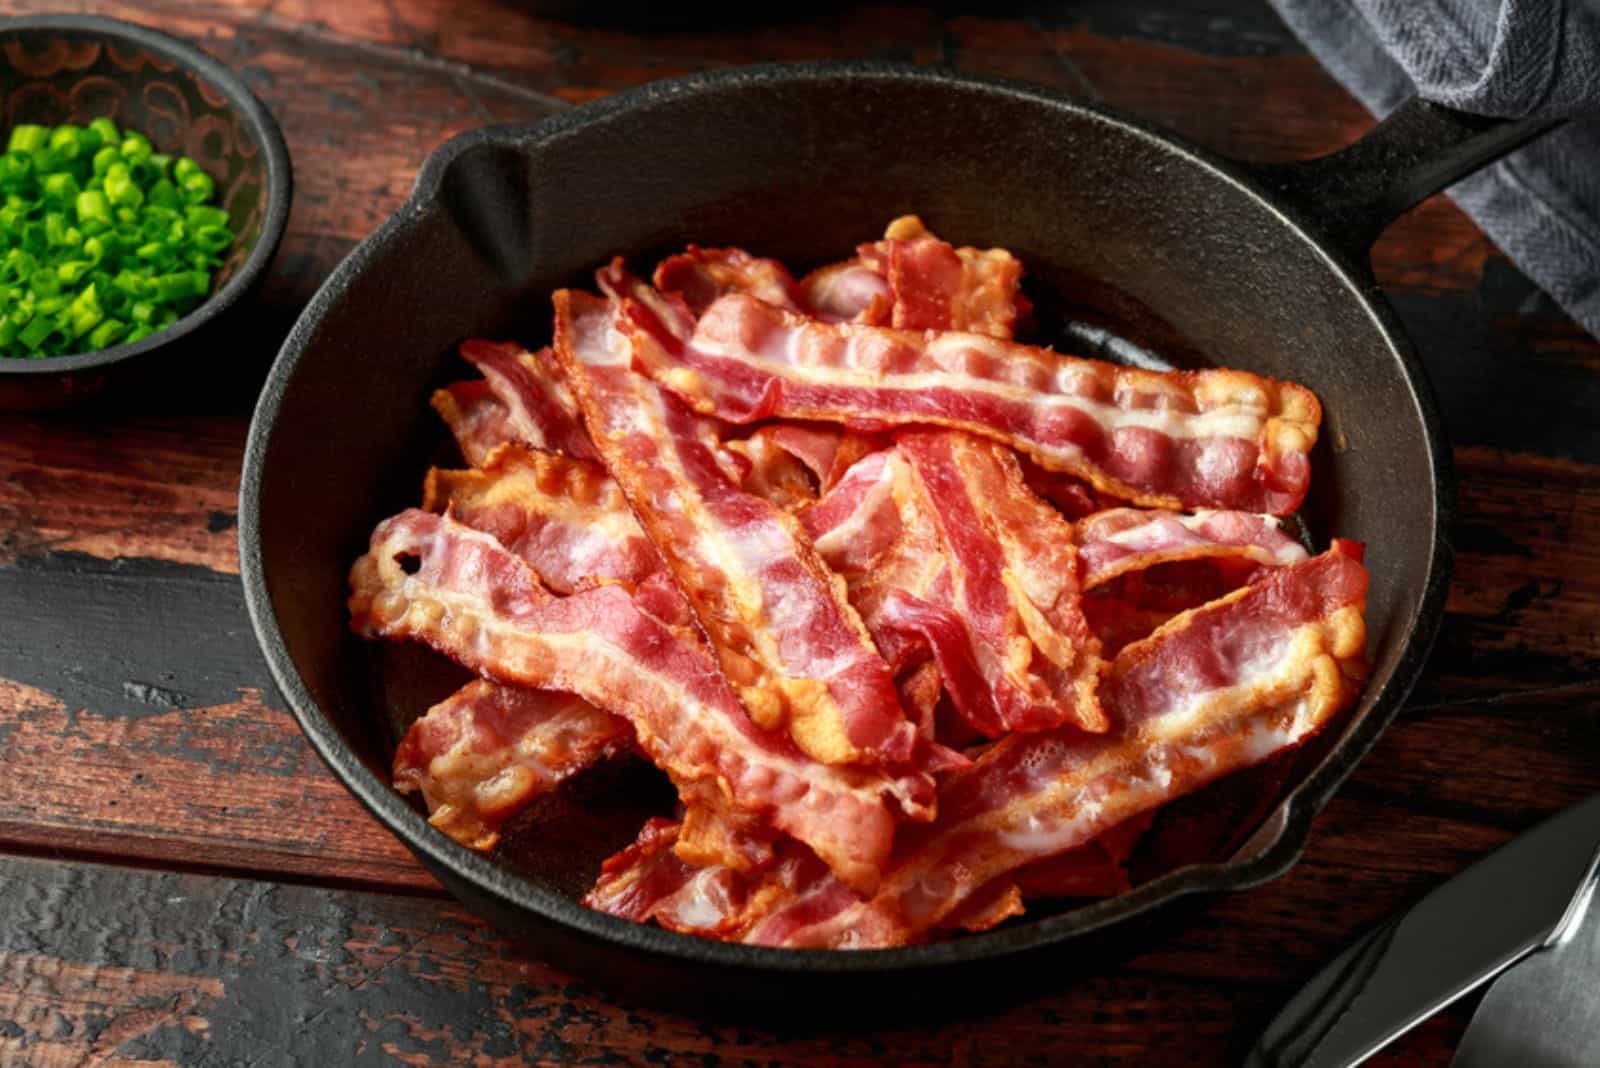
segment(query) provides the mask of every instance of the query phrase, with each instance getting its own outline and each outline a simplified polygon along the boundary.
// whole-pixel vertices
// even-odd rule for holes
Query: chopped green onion
[[[86,152],[91,155],[98,147],[98,137],[94,136],[92,141],[83,129],[67,123],[52,130],[47,143],[50,149],[59,160],[74,160]]]
[[[89,123],[87,128],[92,131],[99,137],[102,144],[108,146],[114,146],[120,143],[122,139],[122,135],[112,120],[107,117],[101,117],[93,120]]]
[[[130,163],[141,162],[150,158],[154,153],[152,144],[145,136],[136,132],[127,132],[120,146],[120,152],[124,159]]]
[[[85,224],[93,222],[109,227],[113,225],[110,205],[104,192],[91,190],[78,194],[76,201],[76,210],[78,221]]]
[[[177,210],[182,206],[183,202],[176,186],[168,179],[164,177],[156,181],[151,188],[146,201],[154,206],[169,210]]]
[[[29,124],[20,124],[12,129],[8,142],[7,152],[36,152],[47,144],[51,132],[43,126]]]
[[[71,173],[65,172],[58,172],[47,175],[42,184],[45,201],[60,203],[75,198],[80,191],[80,186]]]
[[[202,171],[183,177],[180,186],[184,199],[190,204],[203,204],[212,199],[215,193],[215,185],[213,179]]]
[[[108,318],[99,324],[88,337],[91,351],[108,347],[115,343],[128,329],[127,324],[119,320]]]
[[[0,161],[0,357],[40,358],[136,341],[173,324],[204,300],[235,236],[227,213],[215,204],[216,182],[193,159],[162,154],[142,133],[120,130],[110,118],[96,118],[84,126],[20,124],[10,129]]]
[[[38,349],[56,328],[56,324],[52,321],[41,316],[36,316],[21,330],[17,340],[30,351]]]

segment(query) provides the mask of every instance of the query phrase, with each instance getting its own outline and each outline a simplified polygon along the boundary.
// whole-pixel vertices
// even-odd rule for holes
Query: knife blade
[[[1250,1054],[1246,1063],[1254,1068],[1292,1065],[1301,1068],[1341,1068],[1359,1063],[1402,1033],[1561,934],[1596,867],[1600,830],[1600,795],[1568,809],[1518,837],[1426,895],[1411,908],[1370,931],[1317,974],[1280,1012]]]
[[[1478,1007],[1451,1063],[1452,1068],[1493,1068],[1514,1063],[1525,1068],[1581,1068],[1600,1064],[1600,908],[1595,904],[1596,878],[1592,876],[1581,901],[1581,916],[1553,944],[1532,954],[1497,977]]]

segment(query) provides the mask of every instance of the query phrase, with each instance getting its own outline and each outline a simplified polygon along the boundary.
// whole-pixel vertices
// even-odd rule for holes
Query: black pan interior
[[[789,977],[917,970],[1046,945],[1132,915],[1185,891],[1247,885],[1280,872],[1297,853],[1315,808],[1392,713],[1426,651],[1410,643],[1420,614],[1433,615],[1440,561],[1439,463],[1429,406],[1385,311],[1307,237],[1218,165],[1135,126],[1034,90],[904,69],[818,67],[729,73],[648,87],[534,127],[483,131],[452,141],[425,166],[412,202],[340,267],[290,336],[258,409],[243,488],[242,556],[251,605],[276,675],[317,747],[361,797],[456,890],[566,966],[604,973],[743,976]],[[801,266],[839,258],[907,211],[956,244],[1009,247],[1024,261],[1048,330],[1085,320],[1185,364],[1217,363],[1302,382],[1316,391],[1327,411],[1305,523],[1319,546],[1334,534],[1366,541],[1373,578],[1368,615],[1374,671],[1364,702],[1320,757],[1300,805],[1280,807],[1232,858],[1167,875],[1122,898],[941,945],[869,954],[808,954],[712,945],[595,916],[572,905],[573,889],[591,879],[599,857],[634,834],[639,818],[629,802],[544,854],[532,840],[515,872],[453,846],[384,786],[393,743],[387,713],[399,667],[375,687],[370,652],[345,629],[345,575],[377,519],[418,502],[423,469],[440,456],[444,433],[426,403],[430,390],[466,372],[453,347],[467,335],[510,336],[532,345],[548,337],[548,292],[585,281],[595,266],[620,251],[640,266],[686,243],[733,244]]]

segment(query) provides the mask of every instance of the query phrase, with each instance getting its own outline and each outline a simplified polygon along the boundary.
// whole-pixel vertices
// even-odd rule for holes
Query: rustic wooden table
[[[289,231],[266,287],[216,380],[92,416],[0,420],[0,1064],[13,1065],[704,1063],[1042,1062],[1235,1063],[1282,1001],[1351,936],[1536,821],[1600,787],[1600,349],[1525,279],[1450,202],[1436,197],[1395,226],[1376,249],[1377,272],[1430,364],[1455,444],[1461,487],[1458,569],[1441,638],[1412,703],[1319,819],[1304,862],[1275,884],[1189,907],[1155,944],[1081,982],[996,1014],[871,1033],[835,1033],[798,1010],[790,1033],[715,1024],[629,1007],[533,961],[452,901],[322,768],[275,693],[244,616],[234,545],[237,478],[253,388],[288,324],[338,258],[400,203],[423,156],[448,136],[481,123],[530,120],[652,78],[732,63],[839,56],[896,57],[1027,79],[1131,111],[1243,159],[1290,159],[1327,151],[1360,135],[1372,122],[1257,0],[1033,4],[1003,17],[902,5],[647,32],[539,20],[510,2],[421,0],[160,0],[63,5],[142,21],[193,40],[239,71],[281,120],[299,184]],[[1471,1001],[1427,1023],[1380,1060],[1443,1063],[1466,1022]]]

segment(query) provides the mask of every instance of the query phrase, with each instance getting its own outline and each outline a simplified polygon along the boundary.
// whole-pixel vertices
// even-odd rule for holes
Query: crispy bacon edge
[[[1142,505],[1166,508],[1208,507],[1284,514],[1298,507],[1310,483],[1309,453],[1316,439],[1321,407],[1309,390],[1233,370],[1160,373],[1083,359],[970,333],[926,333],[849,323],[825,324],[736,293],[716,301],[700,318],[687,344],[671,331],[658,329],[639,362],[663,384],[704,412],[739,424],[775,417],[839,422],[865,429],[920,423],[962,429],[994,438],[1026,453],[1043,467],[1080,476],[1108,495]]]
[[[816,764],[784,735],[755,727],[721,677],[708,651],[680,626],[653,615],[647,585],[635,594],[616,584],[599,585],[560,599],[546,591],[531,568],[488,535],[414,508],[377,526],[369,550],[352,568],[349,606],[353,630],[366,637],[421,640],[477,672],[508,684],[572,693],[632,724],[640,748],[684,790],[701,783],[813,848],[842,880],[861,889],[873,887],[895,837],[895,806],[912,821],[933,818],[932,779],[916,773],[893,777],[876,768]]]
[[[531,353],[515,343],[468,339],[459,346],[462,357],[476,366],[505,410],[505,423],[512,433],[511,439],[529,446],[567,454],[578,458],[593,459],[596,453],[582,429],[571,393],[558,374],[549,347]]]
[[[1177,561],[1221,557],[1235,557],[1274,567],[1298,562],[1308,556],[1304,546],[1284,531],[1276,517],[1233,511],[1209,511],[1194,515],[1136,509],[1112,509],[1091,514],[1074,525],[1074,534],[1083,568],[1082,585],[1087,591],[1128,572]]]
[[[634,518],[618,486],[597,463],[507,443],[494,450],[479,467],[467,470],[431,469],[424,483],[423,510],[451,514],[461,523],[494,536],[504,547],[530,564],[548,587],[560,594],[570,594],[586,580],[601,579],[636,585],[663,568],[659,557]]]
[[[992,738],[1011,730],[1040,730],[1071,723],[1088,732],[1102,732],[1109,726],[1096,695],[1101,668],[1098,646],[1079,607],[1078,570],[1071,525],[1027,488],[1015,456],[1001,445],[958,432],[936,431],[899,434],[896,444],[919,483],[928,519],[937,527],[950,577],[937,601],[894,593],[887,598],[883,611],[886,625],[914,630],[929,643],[954,704],[971,726]]]
[[[431,708],[413,723],[398,747],[393,765],[393,785],[402,793],[421,792],[429,811],[429,822],[471,849],[489,850],[497,843],[502,825],[533,801],[576,773],[632,744],[633,732],[628,722],[598,709],[581,698],[568,694],[506,686],[479,678]]]
[[[750,929],[745,940],[768,945],[845,948],[905,944],[939,927],[974,894],[1030,862],[1065,852],[1167,801],[1303,742],[1357,698],[1366,673],[1364,607],[1368,578],[1354,543],[1337,542],[1328,553],[1275,571],[1250,587],[1180,616],[1118,656],[1105,683],[1105,700],[1118,728],[1097,738],[1056,731],[1010,735],[984,752],[970,770],[954,774],[940,794],[940,819],[905,835],[876,895],[848,902],[830,915],[779,907]]]
[[[758,726],[785,729],[802,749],[821,762],[904,764],[912,759],[917,734],[902,710],[892,676],[838,582],[817,555],[799,522],[769,501],[741,490],[728,476],[714,429],[648,378],[631,370],[634,319],[647,319],[659,327],[659,316],[632,297],[607,300],[565,289],[556,293],[555,349],[604,460],[694,610],[719,657],[724,672]]]

